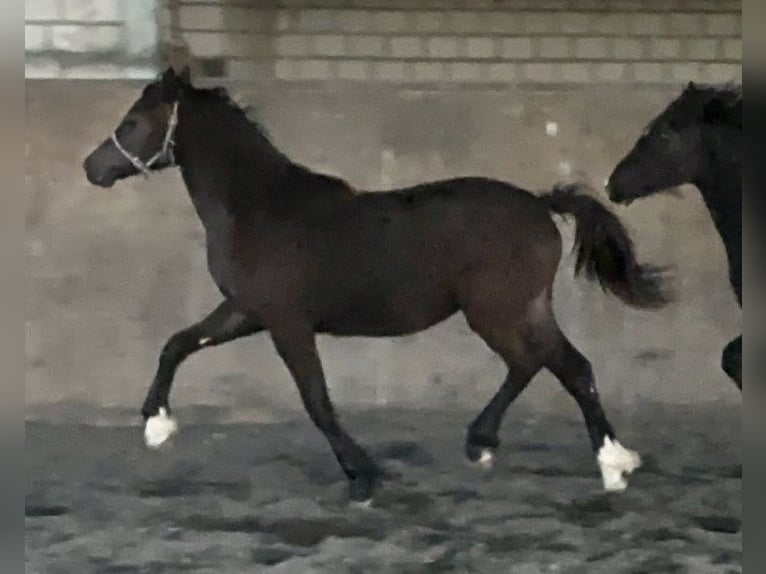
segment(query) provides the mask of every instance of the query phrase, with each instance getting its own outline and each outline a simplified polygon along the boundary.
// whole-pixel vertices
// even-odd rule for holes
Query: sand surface
[[[388,410],[342,413],[345,426],[396,477],[383,484],[369,509],[349,505],[345,480],[323,439],[304,416],[277,425],[184,423],[172,442],[156,452],[144,448],[140,426],[103,427],[27,422],[26,571],[30,573],[266,573],[270,574],[468,572],[495,573],[741,573],[742,526],[741,408],[723,405],[676,407],[646,405],[641,410],[612,416],[623,444],[642,453],[645,465],[631,477],[629,489],[621,494],[604,494],[581,420],[511,409],[505,423],[494,470],[486,473],[468,465],[462,455],[464,428],[475,413]]]

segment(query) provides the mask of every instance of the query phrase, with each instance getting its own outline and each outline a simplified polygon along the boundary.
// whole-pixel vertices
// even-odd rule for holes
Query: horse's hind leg
[[[613,428],[607,419],[600,401],[591,364],[557,328],[556,343],[544,364],[559,380],[577,402],[583,414],[593,449],[597,454],[597,460],[601,470],[605,490],[623,490],[628,486],[624,476],[640,466],[641,462],[638,454],[625,448],[617,441]]]
[[[171,336],[165,344],[160,354],[159,362],[153,382],[149,389],[141,411],[146,421],[145,434],[146,444],[153,448],[160,446],[176,429],[175,421],[170,417],[169,396],[175,374],[180,364],[190,355],[205,347],[217,345],[251,334],[261,330],[257,323],[249,316],[236,309],[230,301],[224,301],[211,313],[201,321]]]
[[[721,364],[722,368],[735,383],[741,392],[742,388],[742,335],[729,342],[723,350]]]
[[[466,439],[466,455],[470,461],[475,462],[486,468],[491,467],[494,456],[493,452],[499,445],[498,433],[505,413],[512,402],[519,396],[543,365],[546,345],[545,325],[539,322],[540,316],[544,315],[544,309],[548,304],[547,295],[543,295],[528,308],[518,311],[509,308],[499,310],[488,305],[468,305],[463,310],[470,327],[484,340],[486,344],[502,358],[506,364],[508,372],[503,384],[485,407],[469,426]]]
[[[609,490],[623,490],[627,485],[623,475],[636,469],[640,464],[640,456],[620,445],[601,405],[590,363],[568,340],[561,332],[554,317],[549,292],[544,292],[533,301],[521,312],[517,313],[487,308],[483,313],[469,306],[464,311],[469,324],[505,361],[509,370],[505,382],[489,403],[469,427],[466,448],[469,459],[490,466],[493,457],[492,450],[499,445],[498,431],[506,410],[542,367],[548,368],[576,400],[583,414],[593,449],[596,453],[605,488]]]

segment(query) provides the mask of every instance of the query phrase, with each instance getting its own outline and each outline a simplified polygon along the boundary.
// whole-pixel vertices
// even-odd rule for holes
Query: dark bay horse
[[[552,285],[562,253],[562,240],[550,213],[572,215],[576,221],[577,269],[632,307],[655,309],[670,300],[661,269],[637,263],[631,239],[620,221],[596,200],[579,192],[578,186],[560,187],[540,197],[501,181],[475,177],[445,180],[387,192],[356,193],[345,181],[314,172],[286,158],[221,88],[201,89],[191,86],[187,69],[178,74],[171,69],[148,85],[113,133],[83,162],[88,181],[105,188],[124,178],[177,165],[206,232],[208,268],[223,297],[221,304],[201,321],[171,336],[162,350],[156,374],[143,406],[146,444],[158,447],[176,428],[169,409],[170,387],[179,364],[193,352],[266,330],[295,381],[310,418],[323,433],[350,482],[351,497],[367,501],[382,474],[374,462],[341,426],[330,399],[314,339],[319,332],[339,336],[397,336],[424,330],[462,310],[472,329],[507,363],[508,375],[497,393],[468,428],[465,452],[470,460],[488,465],[499,442],[498,433],[505,411],[541,368],[549,369],[579,404],[607,490],[625,489],[625,476],[641,464],[638,455],[620,445],[601,405],[590,363],[561,332],[552,309]]]
[[[630,151],[616,166],[607,183],[609,197],[614,203],[627,203],[687,183],[694,184],[699,190],[725,247],[728,261],[730,282],[741,308],[742,301],[742,87],[694,85],[691,81],[684,90],[659,114],[654,118]],[[742,335],[725,345],[720,366],[742,390]]]

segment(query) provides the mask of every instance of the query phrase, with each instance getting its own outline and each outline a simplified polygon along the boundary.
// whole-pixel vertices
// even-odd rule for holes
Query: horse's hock
[[[78,408],[80,414],[114,406],[133,418],[153,373],[160,348],[169,334],[205,316],[220,300],[205,268],[203,234],[180,178],[174,171],[121,182],[108,191],[89,186],[80,167],[83,158],[111,129],[137,95],[141,84],[122,82],[27,81],[27,251],[29,258],[26,394],[29,414]],[[293,159],[343,177],[358,188],[386,187],[460,175],[483,175],[501,178],[531,189],[548,189],[558,181],[585,177],[597,187],[659,109],[675,95],[676,90],[583,87],[566,91],[455,91],[414,94],[394,87],[327,92],[282,86],[240,90],[281,149]],[[643,399],[677,402],[741,398],[720,370],[720,347],[739,331],[739,310],[729,286],[723,248],[697,192],[682,197],[658,197],[625,210],[611,206],[630,227],[642,260],[675,265],[680,299],[661,312],[635,312],[569,272],[558,274],[555,299],[561,327],[592,361],[604,401],[612,408]],[[400,339],[376,340],[319,338],[331,392],[339,404],[480,408],[496,390],[505,368],[458,317],[425,333]],[[173,402],[179,413],[194,411],[190,405],[229,407],[232,418],[264,420],[301,407],[293,384],[266,336],[258,336],[197,354],[180,370]],[[528,405],[577,414],[573,401],[543,373],[519,399]],[[566,246],[572,245],[569,224],[561,223]]]

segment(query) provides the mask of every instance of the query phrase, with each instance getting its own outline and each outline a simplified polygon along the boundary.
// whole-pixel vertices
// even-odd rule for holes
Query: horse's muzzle
[[[116,180],[110,173],[111,170],[107,169],[106,170],[97,168],[93,165],[92,156],[88,156],[83,162],[82,166],[87,179],[92,184],[104,188],[110,188],[115,184]]]

